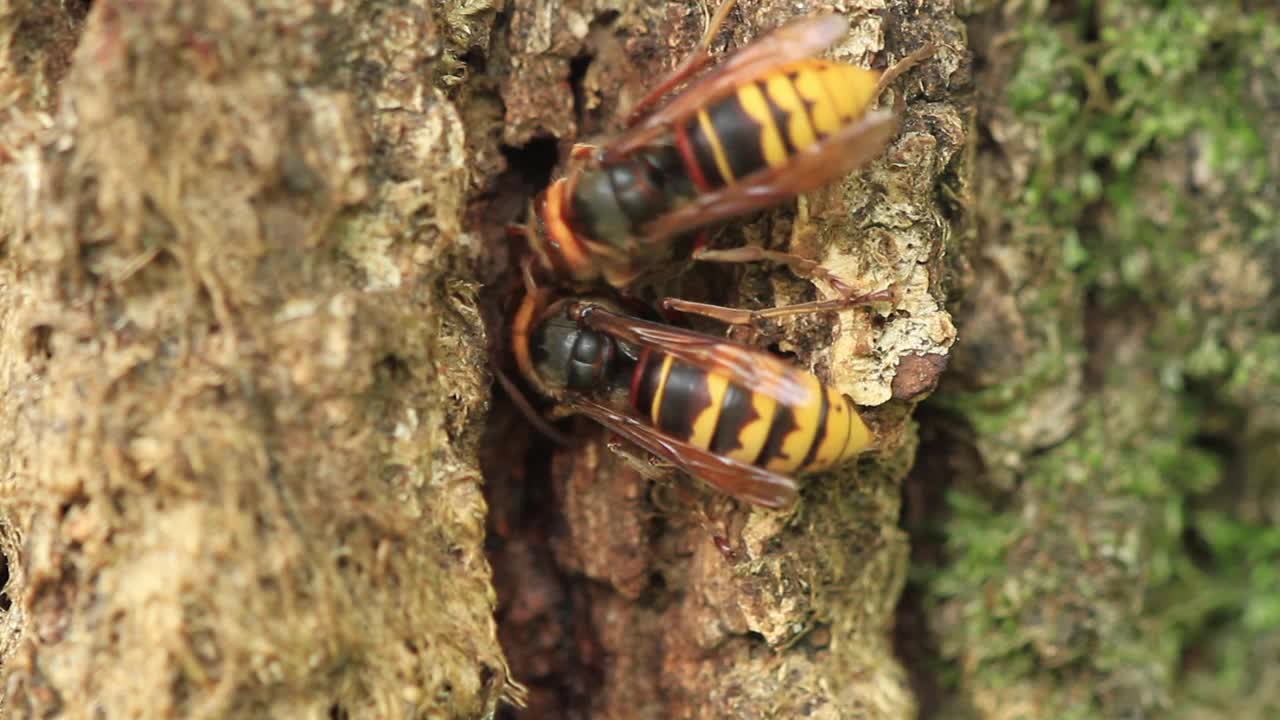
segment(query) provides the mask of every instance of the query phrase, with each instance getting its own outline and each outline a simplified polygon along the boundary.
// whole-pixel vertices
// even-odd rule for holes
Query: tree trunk
[[[984,3],[968,17],[978,108],[970,233],[965,233],[952,297],[961,339],[942,387],[921,412],[922,447],[906,496],[919,500],[906,516],[921,580],[908,591],[902,617],[915,646],[908,654],[925,716],[1001,718],[1275,717],[1280,708],[1276,670],[1280,647],[1277,443],[1280,431],[1280,299],[1274,286],[1280,259],[1278,126],[1275,121],[1280,78],[1273,59],[1280,44],[1280,16],[1270,3],[1147,2]]]
[[[730,224],[718,245],[766,244],[811,257],[858,289],[896,288],[895,304],[781,320],[761,342],[817,372],[864,407],[881,446],[856,467],[808,478],[795,514],[751,510],[677,474],[641,470],[586,421],[571,425],[578,447],[552,447],[490,385],[513,267],[504,236],[570,144],[616,133],[626,109],[701,36],[706,16],[698,3],[265,2],[0,0],[0,367],[3,371],[0,542],[9,573],[0,605],[4,714],[14,717],[259,717],[786,718],[1264,716],[1275,712],[1280,592],[1275,471],[1280,424],[1280,334],[1277,123],[1277,13],[1243,3],[970,3],[858,0],[839,6],[854,28],[829,53],[838,60],[884,66],[927,44],[937,52],[894,84],[881,102],[905,107],[901,132],[870,167],[789,207]],[[764,266],[693,268],[644,291],[760,308],[830,296],[830,287]],[[741,0],[713,47],[718,57],[820,4]],[[941,391],[916,410],[953,352]]]
[[[6,2],[0,14],[6,112],[3,142],[5,435],[4,524],[10,571],[4,675],[6,715],[14,717],[479,717],[492,713],[508,676],[495,633],[489,566],[483,553],[485,509],[475,452],[489,385],[471,268],[484,242],[462,224],[470,174],[464,123],[443,89],[458,77],[461,47],[486,37],[488,22],[439,13],[429,4],[103,2]]]

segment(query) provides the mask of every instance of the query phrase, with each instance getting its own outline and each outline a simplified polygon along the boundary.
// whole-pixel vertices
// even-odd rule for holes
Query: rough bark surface
[[[815,259],[859,289],[898,288],[895,304],[779,321],[761,342],[817,372],[865,406],[882,447],[858,467],[810,479],[794,515],[749,510],[677,475],[635,465],[588,422],[571,426],[580,447],[552,448],[489,388],[488,352],[512,269],[501,230],[544,184],[569,143],[609,136],[625,110],[698,39],[709,10],[696,3],[565,0],[358,1],[0,0],[0,547],[8,574],[0,600],[0,689],[5,717],[494,717],[529,684],[527,718],[1273,717],[1280,711],[1280,482],[1280,292],[1280,130],[1273,118],[1280,99],[1280,15],[1267,3],[1174,0],[1087,3],[852,0],[836,5],[854,27],[830,56],[881,67],[930,42],[938,53],[896,83],[883,102],[904,101],[904,127],[880,161],[793,206],[730,224],[716,242],[785,248]],[[644,291],[756,308],[827,297],[831,288],[762,266],[693,268]],[[819,3],[740,0],[713,50],[737,48]],[[949,359],[947,382],[918,409]]]
[[[0,88],[5,106],[0,144],[3,358],[3,546],[10,571],[3,636],[4,710],[6,717],[479,717],[492,713],[508,677],[495,634],[489,567],[482,550],[485,512],[475,447],[487,402],[486,360],[470,268],[482,242],[461,224],[469,175],[464,123],[446,94],[475,29],[460,8],[442,16],[432,3],[115,2],[58,3],[0,2]]]
[[[1280,225],[1275,216],[1280,159],[1275,113],[1280,77],[1269,56],[1280,46],[1279,19],[1273,4],[1196,2],[1008,3],[976,3],[967,19],[975,58],[978,116],[971,231],[964,234],[954,273],[960,341],[944,385],[924,409],[922,458],[909,484],[919,583],[908,592],[917,646],[910,656],[926,714],[945,717],[1016,718],[1273,717],[1280,709],[1275,679],[1280,620],[1275,467],[1280,378],[1275,352],[1280,323]]]
[[[553,146],[617,128],[617,113],[693,44],[705,17],[689,5],[567,6],[555,2],[479,3],[42,3],[12,0],[0,5],[0,89],[5,99],[0,155],[5,445],[0,543],[9,565],[3,636],[4,710],[11,716],[485,717],[519,694],[497,641],[476,447],[489,397],[478,285],[507,271],[499,231],[546,178]],[[865,309],[781,323],[774,344],[871,407],[883,452],[857,469],[813,480],[797,515],[751,512],[677,478],[643,479],[587,427],[583,448],[548,454],[536,438],[522,463],[509,463],[529,434],[490,423],[492,521],[507,652],[534,686],[530,717],[909,716],[913,704],[887,633],[906,567],[906,537],[897,528],[898,484],[912,461],[911,404],[931,387],[955,334],[938,290],[950,221],[935,192],[940,175],[956,176],[967,121],[954,93],[967,85],[964,37],[948,3],[860,2],[845,8],[856,28],[831,54],[845,61],[885,64],[929,42],[939,53],[893,90],[909,107],[902,134],[873,168],[785,210],[728,231],[727,244],[756,241],[809,254],[860,288],[896,286],[901,297],[889,315]],[[718,270],[687,274],[680,289],[751,307],[814,298],[813,285],[769,268],[747,268],[736,293],[715,290],[731,274]],[[716,47],[737,46],[815,6],[743,4]]]

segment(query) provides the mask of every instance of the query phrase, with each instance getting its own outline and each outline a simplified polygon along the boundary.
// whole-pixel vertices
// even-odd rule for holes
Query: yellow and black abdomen
[[[724,374],[682,362],[660,351],[646,349],[636,364],[630,390],[630,402],[637,415],[648,420],[659,432],[707,451],[783,474],[794,474],[823,469],[851,458],[871,446],[872,434],[847,397],[822,384],[813,374],[794,368],[795,380],[810,388],[809,401],[796,405],[783,403],[768,395],[730,382]]]
[[[811,59],[782,66],[738,87],[734,92],[698,111],[675,129],[676,140],[693,184],[704,191],[733,184],[760,170],[785,165],[794,154],[811,146],[860,118],[872,101],[879,76],[878,72],[840,63]]]

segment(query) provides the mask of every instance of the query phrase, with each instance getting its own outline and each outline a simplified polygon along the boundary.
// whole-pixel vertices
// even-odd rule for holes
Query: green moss
[[[1141,159],[1195,134],[1199,162],[1217,178],[1231,178],[1234,193],[1254,193],[1268,176],[1265,143],[1258,130],[1259,108],[1250,108],[1245,96],[1245,81],[1261,56],[1254,49],[1280,44],[1280,30],[1262,14],[1240,13],[1218,4],[1174,2],[1166,3],[1109,3],[1099,10],[1098,42],[1091,42],[1081,22],[1053,23],[1038,19],[1027,22],[1020,33],[1026,49],[1007,91],[1008,102],[1023,122],[1039,129],[1041,140],[1038,161],[1021,196],[1008,210],[1018,218],[1013,227],[1026,241],[1053,235],[1064,244],[1070,267],[1092,284],[1115,285],[1153,300],[1169,285],[1161,281],[1196,261],[1182,177],[1167,178],[1162,206],[1153,208],[1147,195],[1138,194]],[[1081,243],[1079,233],[1088,234],[1100,202],[1115,219],[1105,236]],[[1272,214],[1265,207],[1250,212]],[[1042,7],[1032,15],[1043,18]]]
[[[1225,390],[1230,396],[1246,400],[1253,387],[1264,393],[1269,390],[1272,395],[1263,397],[1270,402],[1280,401],[1280,333],[1271,333],[1259,336],[1245,351],[1240,354],[1238,360],[1231,369]]]
[[[1263,707],[1280,708],[1273,684],[1267,687],[1263,668],[1272,667],[1280,656],[1280,528],[1247,522],[1218,511],[1194,513],[1188,529],[1204,542],[1198,557],[1177,557],[1172,575],[1153,597],[1153,615],[1159,619],[1164,635],[1186,639],[1185,647],[1192,650],[1185,675],[1185,712],[1225,710],[1255,703]]]
[[[953,392],[938,396],[935,405],[964,413],[980,437],[1000,437],[1028,423],[1028,414],[1035,411],[1025,401],[1047,386],[1053,386],[1064,382],[1070,373],[1071,357],[1057,336],[1056,328],[1051,328],[1046,348],[1029,359],[1025,371],[1008,382],[982,388],[969,392]]]
[[[1280,490],[1259,479],[1280,463],[1280,338],[1274,328],[1280,309],[1272,278],[1280,260],[1272,113],[1280,82],[1273,59],[1280,50],[1280,21],[1236,2],[1150,1],[1078,5],[1070,16],[1042,1],[1024,7],[1018,59],[1003,96],[1021,132],[1002,136],[1029,138],[1022,184],[1002,189],[1004,236],[983,239],[1020,259],[999,264],[1024,274],[1010,278],[1028,347],[1011,373],[938,395],[936,403],[965,418],[988,476],[961,485],[948,495],[945,566],[920,577],[932,600],[943,656],[955,662],[950,679],[978,707],[1004,687],[1009,697],[1032,697],[1039,717],[1095,717],[1236,712],[1280,705],[1280,692],[1263,669],[1280,661],[1280,534],[1266,522],[1280,516]],[[1055,439],[1023,431],[1039,422],[1064,428]],[[968,338],[988,352],[1008,338]],[[1014,469],[1012,481],[991,482],[995,468]]]
[[[1139,432],[1118,438],[1100,422],[1085,424],[1081,434],[1043,455],[1025,476],[1020,491],[1021,511],[1015,514],[961,492],[951,494],[947,551],[954,561],[934,578],[933,589],[939,602],[959,612],[961,631],[950,638],[964,647],[948,648],[978,664],[976,683],[984,690],[1050,673],[1058,679],[1067,707],[1092,707],[1104,715],[1123,709],[1132,698],[1151,690],[1150,679],[1166,674],[1177,653],[1164,634],[1152,632],[1153,620],[1144,617],[1132,593],[1157,575],[1168,575],[1167,547],[1182,525],[1178,492],[1185,486],[1201,486],[1219,471],[1210,456],[1188,464],[1177,442],[1162,442],[1153,450]],[[1108,689],[1082,699],[1073,687],[1088,677],[1109,677]]]

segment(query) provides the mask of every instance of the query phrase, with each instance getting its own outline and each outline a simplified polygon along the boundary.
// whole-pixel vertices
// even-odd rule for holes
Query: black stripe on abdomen
[[[761,126],[744,111],[736,91],[708,108],[708,116],[718,135],[728,163],[735,177],[740,179],[761,169],[766,165],[761,144]]]
[[[731,383],[727,388],[713,438],[709,450],[714,453],[724,455],[741,448],[741,433],[744,427],[759,417],[753,405],[751,393],[739,386]]]
[[[796,154],[796,148],[790,133],[790,114],[776,103],[775,99],[770,95],[765,84],[761,82],[756,84],[765,99],[771,115],[789,157]]]
[[[664,356],[646,349],[642,354],[635,367],[636,378],[633,382],[632,405],[639,415],[643,417],[650,417],[652,412],[653,404],[660,382]]]
[[[818,418],[816,430],[810,447],[804,457],[799,467],[802,469],[810,466],[813,462],[816,456],[818,450],[825,438],[828,413],[830,409],[829,400],[829,394],[824,387],[823,391],[819,393],[821,405]]]
[[[715,158],[715,153],[709,140],[703,130],[698,116],[695,112],[690,118],[684,127],[685,134],[689,141],[699,173],[706,183],[706,190],[721,188],[726,185],[726,180],[719,171]]]
[[[780,457],[783,445],[788,435],[798,428],[792,408],[779,404],[774,414],[770,427],[769,433],[759,455],[753,463],[764,468],[773,458]]]
[[[663,395],[659,412],[658,430],[678,439],[687,441],[692,435],[694,422],[704,410],[710,406],[710,399],[706,371],[675,360],[672,365],[663,388]]]

